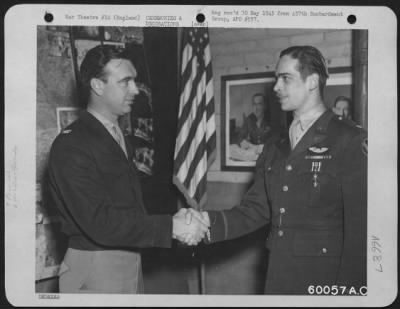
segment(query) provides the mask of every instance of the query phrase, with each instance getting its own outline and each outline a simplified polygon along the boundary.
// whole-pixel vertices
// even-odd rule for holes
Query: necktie
[[[293,120],[289,130],[290,139],[291,145],[291,149],[294,149],[301,137],[304,130],[303,129],[301,122],[299,118],[297,118]]]
[[[120,129],[115,125],[112,126],[112,127],[114,138],[122,149],[124,151],[125,155],[127,155],[126,148],[125,150],[125,145],[122,133]]]

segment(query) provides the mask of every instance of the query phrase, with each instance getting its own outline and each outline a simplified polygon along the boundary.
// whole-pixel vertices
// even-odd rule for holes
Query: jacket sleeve
[[[250,189],[244,196],[239,206],[237,206],[229,210],[217,211],[208,211],[211,225],[210,230],[210,239],[205,241],[207,243],[212,243],[236,238],[254,231],[260,228],[268,223],[270,219],[270,213],[269,204],[265,187],[265,171],[264,166],[266,151],[269,146],[264,146],[263,152],[257,161],[254,182]]]
[[[115,247],[170,247],[172,242],[172,218],[168,215],[147,215],[137,211],[135,207],[117,207],[108,193],[97,167],[89,151],[83,147],[64,140],[56,140],[51,151],[49,161],[49,173],[51,187],[63,209],[74,223],[84,235],[99,245]]]
[[[338,285],[358,288],[366,285],[367,261],[367,138],[366,133],[361,133],[354,137],[347,146],[347,150],[343,158],[342,173],[342,191],[344,211],[344,229],[343,248],[338,276]]]

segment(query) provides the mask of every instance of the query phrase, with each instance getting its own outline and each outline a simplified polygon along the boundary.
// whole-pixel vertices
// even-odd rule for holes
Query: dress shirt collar
[[[87,108],[87,111],[91,114],[98,120],[109,130],[111,130],[113,126],[119,127],[118,126],[118,121],[112,122],[104,116],[98,112],[91,108]]]
[[[300,124],[302,130],[306,130],[324,113],[327,109],[324,104],[318,104],[313,108],[309,110],[303,114],[299,115],[294,114],[294,121],[295,121],[299,120]]]

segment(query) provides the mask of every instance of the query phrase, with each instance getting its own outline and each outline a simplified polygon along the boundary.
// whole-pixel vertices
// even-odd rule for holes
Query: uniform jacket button
[[[279,210],[281,214],[285,213],[285,208],[280,208],[280,210]]]
[[[322,248],[322,253],[325,253],[323,254],[327,253],[327,249],[326,248]]]
[[[285,192],[289,190],[287,189],[289,189],[287,185],[286,185],[282,187],[282,190]]]
[[[288,171],[292,171],[292,167],[289,163],[289,165],[286,165],[286,170]]]
[[[279,230],[278,233],[279,236],[283,236],[284,234],[285,233],[281,230]]]

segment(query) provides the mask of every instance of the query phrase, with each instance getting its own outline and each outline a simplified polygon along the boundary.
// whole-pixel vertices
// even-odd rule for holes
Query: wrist
[[[174,217],[176,216],[172,217],[172,236],[174,239],[176,235],[177,237],[178,233],[178,224],[179,224],[177,219]]]

